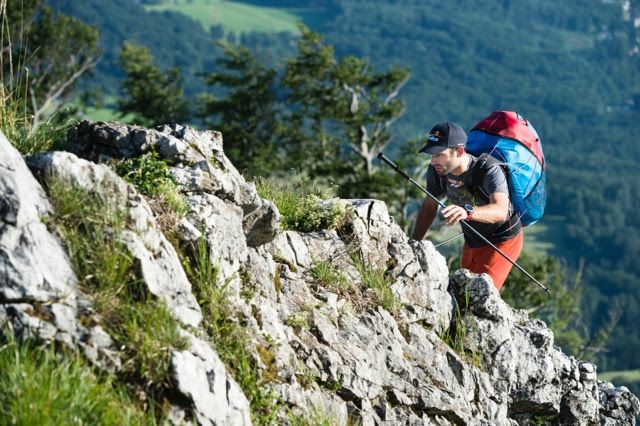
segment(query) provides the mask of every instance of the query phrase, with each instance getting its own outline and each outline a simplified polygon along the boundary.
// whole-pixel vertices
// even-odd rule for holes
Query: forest
[[[411,0],[373,0],[295,1],[276,0],[246,3],[280,7],[303,6],[324,7],[330,17],[311,28],[323,37],[323,44],[333,47],[331,60],[341,61],[351,82],[356,82],[354,63],[363,69],[360,77],[385,76],[396,85],[408,76],[399,93],[397,109],[388,113],[396,120],[380,142],[393,156],[409,160],[408,148],[435,122],[447,120],[459,122],[466,130],[494,109],[516,110],[532,122],[541,136],[546,156],[548,193],[547,214],[561,218],[561,231],[548,236],[556,246],[548,254],[564,259],[574,271],[580,268],[583,291],[580,315],[595,333],[602,324],[615,325],[607,342],[595,356],[601,370],[639,369],[640,335],[636,332],[640,316],[640,236],[638,166],[634,165],[640,152],[640,79],[639,30],[634,24],[640,5],[634,1],[626,12],[618,1],[581,0],[569,3],[541,0],[534,3],[500,0],[440,2]],[[316,114],[317,132],[304,134],[306,139],[322,133],[340,147],[334,155],[345,162],[332,170],[348,196],[364,191],[372,182],[359,176],[355,180],[337,175],[349,170],[354,152],[342,148],[358,138],[348,130],[358,123],[339,121],[338,105],[304,104],[305,91],[296,92],[296,82],[286,76],[299,52],[299,33],[233,33],[216,26],[205,28],[175,12],[147,12],[142,5],[126,0],[109,2],[49,0],[53,8],[98,28],[102,55],[92,78],[84,78],[79,87],[104,97],[122,98],[127,92],[121,54],[124,41],[148,48],[153,65],[164,73],[175,67],[186,104],[193,106],[207,98],[207,113],[192,108],[187,119],[193,125],[233,129],[231,104],[222,102],[229,95],[248,88],[232,84],[233,51],[237,63],[254,65],[253,71],[269,79],[263,87],[268,111],[269,102],[290,101],[275,117],[293,124],[301,118],[295,114],[309,108],[331,120],[327,124]],[[279,134],[291,141],[310,128],[300,121],[297,132]],[[393,85],[376,85],[375,78],[368,80],[369,90],[391,91]],[[387,176],[377,186],[403,185]],[[327,173],[328,169],[316,164],[315,174]],[[250,54],[244,58],[238,45],[247,47]],[[261,130],[277,136],[277,129],[267,127]],[[258,175],[259,163],[247,165]],[[349,69],[347,57],[357,58]],[[300,153],[294,162],[309,159]],[[368,195],[386,197],[384,191]]]

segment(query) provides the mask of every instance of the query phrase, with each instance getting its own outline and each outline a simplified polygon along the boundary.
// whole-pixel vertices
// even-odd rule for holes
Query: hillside
[[[594,328],[610,322],[610,308],[622,309],[620,323],[598,361],[603,369],[630,369],[640,367],[634,354],[640,347],[640,337],[634,330],[640,319],[640,242],[640,223],[637,216],[638,176],[635,160],[640,150],[635,140],[640,128],[640,65],[638,53],[637,5],[631,4],[626,12],[619,1],[582,0],[571,4],[543,0],[534,4],[496,0],[443,2],[400,0],[342,1],[338,2],[273,0],[236,2],[285,10],[294,4],[303,8],[326,7],[332,18],[312,23],[341,54],[353,54],[366,58],[381,70],[393,64],[410,67],[413,76],[401,94],[407,105],[406,115],[395,125],[394,146],[399,148],[406,139],[418,136],[435,121],[456,120],[467,129],[493,109],[517,110],[533,123],[543,139],[548,166],[548,213],[553,219],[549,236],[553,238],[551,253],[576,265],[585,260],[583,283],[587,290],[584,314]],[[188,92],[195,95],[202,83],[195,75],[210,66],[217,52],[198,43],[205,33],[202,26],[167,12],[144,15],[143,7],[124,2],[119,7],[136,17],[134,27],[145,28],[144,23],[186,22],[172,33],[173,42],[154,43],[154,34],[135,39],[150,46],[161,65],[184,65]],[[241,36],[242,41],[272,55],[281,64],[291,50],[291,35],[255,33]],[[110,10],[102,6],[72,0],[60,8],[99,26],[104,34],[111,33]],[[120,43],[105,35],[105,56],[114,54]],[[116,75],[111,61],[111,69],[99,68],[101,75]],[[118,41],[127,37],[128,29],[121,28]],[[88,11],[101,7],[100,15]],[[221,37],[220,27],[212,37]]]
[[[7,247],[0,308],[0,384],[0,397],[7,422],[35,419],[47,408],[47,420],[57,423],[230,424],[470,424],[632,424],[640,411],[640,401],[625,388],[598,380],[596,365],[565,355],[544,323],[508,306],[487,278],[459,270],[449,275],[445,260],[429,242],[410,241],[387,212],[385,204],[375,200],[312,200],[304,209],[305,230],[282,229],[289,218],[242,177],[224,154],[221,133],[174,126],[153,130],[120,124],[81,122],[70,130],[65,151],[44,152],[23,158],[0,133],[0,183],[11,195],[3,212],[2,245]],[[24,369],[40,360],[55,380],[38,380],[36,393]],[[81,394],[89,382],[100,386],[91,395]]]

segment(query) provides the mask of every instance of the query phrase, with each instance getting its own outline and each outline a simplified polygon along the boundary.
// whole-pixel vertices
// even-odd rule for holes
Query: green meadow
[[[157,5],[146,6],[147,11],[175,11],[186,15],[200,22],[204,28],[209,28],[214,25],[221,25],[226,32],[240,33],[253,31],[262,32],[298,32],[297,23],[303,20],[311,24],[319,19],[325,12],[321,9],[302,8],[290,9],[257,6],[230,1],[218,0],[173,0]]]

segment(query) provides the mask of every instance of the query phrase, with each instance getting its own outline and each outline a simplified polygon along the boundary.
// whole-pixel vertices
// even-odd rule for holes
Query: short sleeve
[[[436,174],[435,168],[430,164],[427,170],[427,190],[433,195],[438,198],[444,196],[444,189],[441,183],[441,177]]]
[[[506,175],[504,171],[500,165],[494,164],[489,169],[485,174],[483,181],[482,187],[486,194],[490,195],[494,193],[504,193],[509,194],[508,184]]]

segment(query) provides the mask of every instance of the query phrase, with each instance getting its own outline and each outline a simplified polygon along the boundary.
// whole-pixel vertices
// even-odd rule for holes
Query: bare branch
[[[387,97],[383,103],[385,105],[389,103],[392,100],[397,97],[400,91],[409,80],[410,76],[408,74],[402,81],[398,83],[398,84],[395,88]]]
[[[38,116],[42,115],[55,99],[56,99],[85,72],[96,64],[96,60],[93,58],[87,58],[78,70],[77,70],[65,81],[58,82],[58,88],[54,84],[46,96],[42,106],[33,114]]]

